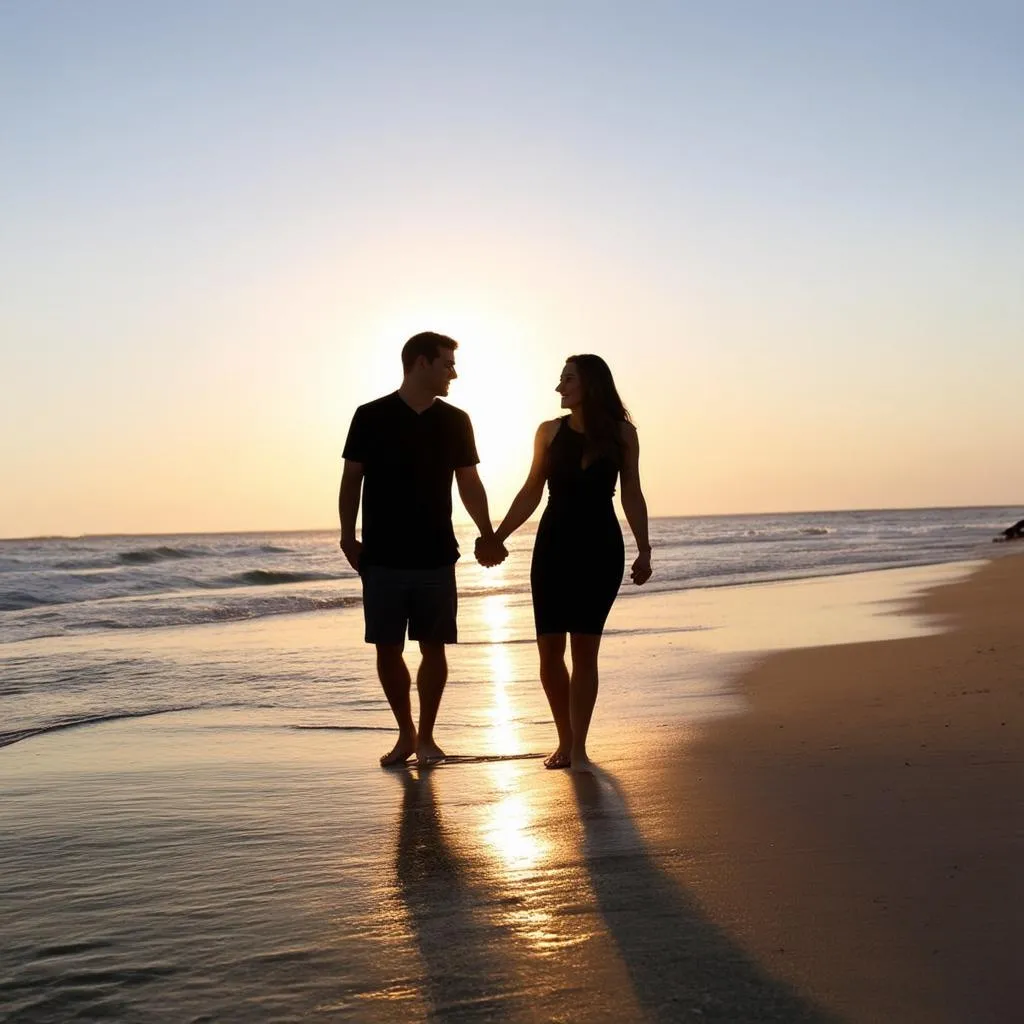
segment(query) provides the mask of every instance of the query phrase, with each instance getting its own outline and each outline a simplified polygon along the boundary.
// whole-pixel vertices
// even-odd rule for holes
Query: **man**
[[[398,742],[380,760],[382,766],[401,764],[415,754],[419,763],[435,763],[445,756],[432,735],[447,676],[445,645],[457,642],[455,566],[459,553],[452,525],[451,487],[454,475],[462,502],[481,534],[477,557],[485,566],[499,563],[508,553],[494,537],[485,490],[476,470],[478,459],[470,418],[464,412],[440,400],[455,378],[455,340],[427,331],[411,337],[402,349],[403,381],[398,391],[356,409],[343,451],[344,465],[339,495],[342,552],[362,580],[366,643],[375,644],[377,673],[399,728]],[[410,703],[411,678],[403,656],[406,629],[410,640],[419,641],[421,660],[416,680],[420,709],[418,730],[413,722]],[[356,539],[355,529],[362,491],[362,541]]]

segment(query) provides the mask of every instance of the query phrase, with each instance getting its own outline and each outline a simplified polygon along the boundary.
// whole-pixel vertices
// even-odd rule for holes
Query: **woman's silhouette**
[[[503,543],[530,515],[540,502],[546,481],[550,496],[538,529],[530,573],[541,677],[558,733],[558,748],[544,761],[547,768],[590,769],[586,743],[598,689],[598,653],[604,624],[622,580],[624,565],[624,539],[612,503],[617,477],[621,484],[621,505],[640,551],[630,572],[634,583],[645,584],[651,574],[647,508],[640,484],[638,438],[606,362],[594,354],[569,356],[556,387],[568,415],[541,424],[536,432],[531,470],[495,535]],[[567,633],[572,655],[571,675],[564,660]]]

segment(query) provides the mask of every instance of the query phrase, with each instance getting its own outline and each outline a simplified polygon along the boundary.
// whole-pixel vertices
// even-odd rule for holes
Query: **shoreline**
[[[920,590],[970,571],[975,562],[955,562],[675,591],[640,589],[614,606],[602,647],[603,695],[595,722],[595,736],[602,732],[609,700],[628,702],[637,657],[643,664],[644,707],[667,730],[676,716],[688,717],[693,709],[679,705],[676,697],[695,686],[711,713],[735,703],[735,678],[744,666],[774,650],[930,633],[936,628],[926,616],[893,615],[893,608],[901,612]],[[32,693],[8,701],[8,722],[0,731],[0,751],[64,731],[143,717],[220,708],[217,696],[180,691],[176,679],[213,655],[226,658],[224,672],[255,658],[254,668],[271,673],[276,662],[294,662],[297,652],[305,652],[310,670],[324,663],[363,677],[363,685],[348,694],[359,707],[336,706],[341,725],[370,718],[388,727],[391,721],[372,666],[372,649],[363,643],[360,609],[347,607],[315,612],[293,612],[259,618],[88,632],[20,640],[0,647],[0,657],[50,659],[57,655],[82,672],[113,659],[159,659],[161,688],[143,680],[146,689],[117,695],[120,704],[89,699],[87,691],[73,714],[66,705],[54,703],[51,721],[31,713]],[[529,594],[494,592],[464,603],[459,644],[450,651],[451,682],[512,678],[540,696]],[[293,718],[308,711],[318,722],[329,709],[300,703],[280,705],[282,715]],[[246,708],[247,692],[222,691],[232,708]],[[619,703],[611,705],[631,718],[635,709]],[[445,726],[456,707],[448,700]],[[247,695],[259,708],[258,692]]]
[[[824,515],[849,513],[864,514],[933,511],[968,511],[994,509],[1017,508],[1024,502],[923,506],[916,505],[885,507],[869,506],[844,508],[802,509],[732,512],[698,512],[651,515],[651,519],[678,520],[709,519],[740,519],[753,516],[778,518],[801,515]],[[269,527],[263,528],[243,527],[235,529],[194,529],[171,532],[136,532],[130,531],[61,533],[0,536],[0,543],[63,540],[125,538],[160,538],[176,536],[206,536],[288,534],[303,535],[323,533],[337,533],[338,525],[333,522],[324,526],[291,528]],[[455,515],[452,520],[456,529],[468,532],[476,528],[473,520]],[[626,528],[627,523],[624,517],[620,517],[620,524]],[[491,525],[496,529],[501,520],[493,520]]]
[[[1018,869],[1024,848],[1024,650],[1018,621],[1024,600],[1024,559],[1000,556],[986,562],[969,577],[928,590],[908,611],[944,621],[947,631],[924,636],[784,651],[769,655],[737,679],[748,711],[702,724],[664,770],[650,780],[680,813],[656,820],[657,840],[711,917],[765,967],[844,1020],[934,1024],[1003,1024],[1024,1005],[1018,953],[1024,944],[1024,890]]]

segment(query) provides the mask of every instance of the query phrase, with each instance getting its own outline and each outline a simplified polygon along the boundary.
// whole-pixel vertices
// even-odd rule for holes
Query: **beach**
[[[391,734],[372,684],[339,715],[331,706],[343,680],[373,681],[358,608],[121,634],[119,655],[265,686],[319,671],[322,701],[288,709],[274,703],[161,710],[49,730],[0,748],[0,898],[6,938],[0,953],[0,1005],[7,1020],[429,1020],[1008,1021],[1020,1002],[1021,890],[1013,869],[1021,853],[1022,650],[1015,621],[1024,587],[1024,561],[1012,558],[620,599],[602,652],[602,687],[590,743],[598,775],[543,771],[539,761],[553,744],[522,595],[486,595],[464,613],[465,643],[454,649],[438,735],[452,760],[434,769],[383,771],[375,765]],[[67,642],[85,666],[114,641],[89,634]]]
[[[1004,1023],[1019,1019],[1024,1000],[1020,953],[1024,945],[1024,889],[1020,869],[1024,846],[1024,649],[1019,617],[1024,591],[1024,559],[1013,557],[990,562],[969,578],[927,593],[916,609],[945,621],[948,631],[934,636],[784,652],[767,659],[741,680],[751,712],[715,721],[666,770],[661,785],[685,811],[666,830],[682,861],[678,874],[688,879],[707,911],[770,970],[851,1021]]]

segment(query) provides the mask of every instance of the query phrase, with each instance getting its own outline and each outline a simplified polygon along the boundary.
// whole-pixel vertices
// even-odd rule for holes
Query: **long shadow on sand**
[[[696,902],[656,863],[634,823],[615,779],[606,773],[573,775],[574,792],[583,828],[584,859],[601,914],[629,972],[637,999],[652,1020],[702,1020],[739,1024],[773,1022],[789,1024],[833,1024],[837,1020],[809,1003],[785,984],[765,974],[760,967],[705,916]]]
[[[416,774],[412,771],[395,772],[404,786],[396,856],[398,896],[406,908],[425,972],[420,985],[427,1002],[431,1021],[507,1020],[518,1015],[522,986],[509,959],[500,953],[505,941],[502,928],[486,918],[486,907],[497,899],[473,884],[472,867],[449,840],[433,790],[433,771],[427,770]]]

